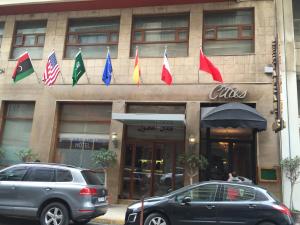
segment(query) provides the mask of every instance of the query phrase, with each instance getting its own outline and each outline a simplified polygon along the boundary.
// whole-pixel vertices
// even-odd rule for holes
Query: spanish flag
[[[139,63],[138,52],[138,48],[136,48],[135,63],[133,75],[133,80],[135,84],[140,84],[140,79],[141,73]]]

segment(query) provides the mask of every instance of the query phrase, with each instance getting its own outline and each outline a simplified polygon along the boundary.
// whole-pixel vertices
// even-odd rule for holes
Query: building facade
[[[203,155],[208,159],[209,165],[206,171],[200,171],[193,181],[212,179],[227,179],[228,172],[235,171],[274,192],[277,196],[281,197],[281,180],[279,168],[280,152],[277,135],[271,130],[274,119],[272,76],[264,71],[272,61],[272,44],[275,34],[275,10],[273,1],[190,1],[158,1],[154,3],[134,3],[130,1],[111,3],[98,3],[94,1],[72,3],[22,4],[0,6],[0,68],[3,73],[0,77],[0,97],[1,147],[4,151],[3,165],[19,162],[15,152],[31,147],[41,161],[63,163],[92,168],[102,172],[93,161],[93,154],[103,148],[109,148],[117,153],[117,163],[108,172],[106,181],[113,203],[125,199],[135,199],[164,193],[188,183],[186,168],[178,160],[180,155],[191,150]],[[34,74],[16,83],[12,82],[11,77],[16,65],[16,58],[25,51],[29,52],[35,70]],[[44,86],[41,80],[46,65],[48,54],[54,49],[62,72],[52,87]],[[223,87],[213,81],[210,75],[198,70],[200,46],[221,72],[224,82]],[[250,112],[255,124],[235,117],[225,125],[217,124],[207,118],[220,107],[227,115],[242,116],[244,111]],[[72,75],[75,55],[80,47],[87,71],[76,86],[72,87]],[[107,51],[109,46],[113,68],[113,78],[110,86],[105,86],[101,79]],[[169,86],[160,81],[165,46],[168,50],[168,58],[173,78],[173,84]],[[139,50],[141,73],[141,85],[134,84],[132,78],[136,46]],[[261,123],[268,124],[261,130],[255,125]],[[225,103],[237,103],[224,107]]]

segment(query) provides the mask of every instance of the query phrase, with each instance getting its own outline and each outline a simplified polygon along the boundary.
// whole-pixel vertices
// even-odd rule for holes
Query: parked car
[[[108,205],[107,200],[107,190],[101,185],[101,182],[96,173],[90,170],[71,166],[55,164],[27,163],[9,167],[0,171],[0,214],[8,216],[12,216],[34,218],[39,218],[41,225],[68,225],[70,219],[77,225],[85,224],[95,217],[100,216],[106,213]]]
[[[184,187],[161,197],[153,197],[144,200],[144,225],[211,225],[221,224],[226,225],[232,224],[263,225],[293,225],[294,223],[288,208],[277,200],[272,194],[265,189],[257,186],[241,183],[236,183],[217,181],[208,181]],[[127,209],[125,219],[125,225],[136,225],[140,224],[141,208],[141,201],[131,204]]]

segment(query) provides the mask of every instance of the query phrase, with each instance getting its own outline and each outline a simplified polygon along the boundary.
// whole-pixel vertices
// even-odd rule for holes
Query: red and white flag
[[[173,80],[172,75],[171,73],[169,64],[167,56],[167,51],[165,48],[164,56],[163,65],[162,69],[161,80],[165,82],[166,84],[171,85]]]
[[[206,57],[202,51],[202,49],[200,49],[200,57],[199,70],[202,70],[206,72],[211,74],[213,78],[213,80],[223,83],[223,82],[222,76],[218,68]]]
[[[50,86],[54,84],[57,78],[59,73],[61,72],[58,64],[56,58],[54,50],[49,56],[47,62],[45,71],[43,75],[43,80],[45,84],[46,85]]]

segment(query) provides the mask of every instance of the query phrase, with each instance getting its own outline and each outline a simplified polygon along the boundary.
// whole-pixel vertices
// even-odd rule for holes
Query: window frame
[[[221,41],[235,41],[252,40],[253,44],[253,51],[254,52],[233,54],[234,53],[226,54],[210,54],[206,53],[207,55],[218,56],[227,56],[246,55],[255,54],[255,9],[254,7],[251,7],[247,8],[242,8],[223,10],[205,10],[203,11],[202,26],[202,46],[205,46],[207,42],[211,42],[212,41],[216,42]],[[208,14],[219,14],[227,12],[236,12],[238,11],[250,11],[252,15],[252,24],[248,24],[226,25],[210,25],[206,26],[205,23],[205,16]],[[225,27],[235,27],[237,28],[238,36],[237,38],[224,38],[218,39],[218,31],[220,28],[224,28]],[[247,36],[243,37],[242,32],[244,27],[251,27],[252,29],[252,36]],[[206,38],[206,30],[209,29],[214,29],[214,38]]]
[[[42,19],[40,20],[26,20],[27,23],[28,22],[45,22],[45,33],[39,33],[41,32],[35,33],[23,34],[19,34],[17,33],[18,27],[18,23],[25,22],[25,21],[16,21],[14,27],[13,40],[11,46],[10,59],[15,60],[15,58],[13,58],[13,54],[15,49],[25,47],[30,49],[31,48],[42,48],[42,50],[44,50],[43,47],[44,49],[46,38],[47,28],[48,24],[48,20],[46,19]],[[34,36],[35,38],[34,45],[25,45],[25,38],[27,36]],[[16,44],[16,41],[18,37],[21,37],[22,39],[22,44],[20,45]],[[39,37],[44,37],[44,43],[42,44],[38,44],[38,41]],[[42,56],[36,60],[41,60],[43,57],[43,51],[42,52]]]
[[[134,59],[135,55],[135,51],[136,50],[132,51],[132,46],[142,44],[142,45],[151,44],[165,44],[172,43],[170,44],[176,43],[174,44],[181,43],[186,43],[187,45],[187,55],[185,56],[178,56],[178,57],[185,57],[189,57],[189,50],[190,28],[190,12],[185,12],[181,13],[177,13],[159,14],[137,15],[133,15],[132,20],[131,36],[130,45],[130,50],[129,57]],[[188,24],[187,27],[165,28],[154,28],[144,29],[140,28],[136,29],[134,28],[135,20],[141,18],[145,18],[160,17],[162,18],[171,17],[174,16],[186,16],[188,20]],[[152,41],[146,42],[145,39],[145,33],[148,31],[175,31],[175,40],[173,41]],[[179,38],[179,33],[183,31],[187,31],[187,36],[186,40],[181,41]],[[134,37],[135,32],[141,32],[142,34],[142,40],[140,41],[135,41],[134,39],[135,35]],[[141,56],[139,55],[140,58],[158,58],[163,57],[163,53],[162,51],[161,56]],[[172,57],[168,56],[168,58],[177,58],[177,57],[177,56]]]
[[[116,16],[112,17],[94,17],[74,18],[69,18],[67,22],[67,28],[65,38],[64,49],[63,58],[66,59],[72,59],[74,58],[67,57],[66,53],[68,47],[78,47],[78,49],[82,47],[91,46],[117,46],[117,50],[118,49],[119,41],[120,30],[121,22],[120,16]],[[82,32],[70,32],[70,25],[71,21],[79,22],[83,20],[84,21],[91,21],[95,20],[102,21],[107,21],[118,20],[119,24],[119,29],[117,30],[97,30]],[[79,43],[79,38],[80,34],[110,34],[108,35],[109,39],[108,38],[109,42],[103,43],[82,44]],[[118,35],[118,40],[115,42],[111,41],[111,38],[112,34],[116,34],[117,33]],[[69,40],[71,35],[77,36],[76,37],[76,43],[69,43]],[[93,58],[89,57],[85,57],[85,59],[103,59],[106,57]],[[118,56],[118,50],[117,51],[116,57],[110,57],[113,58],[117,58]]]

